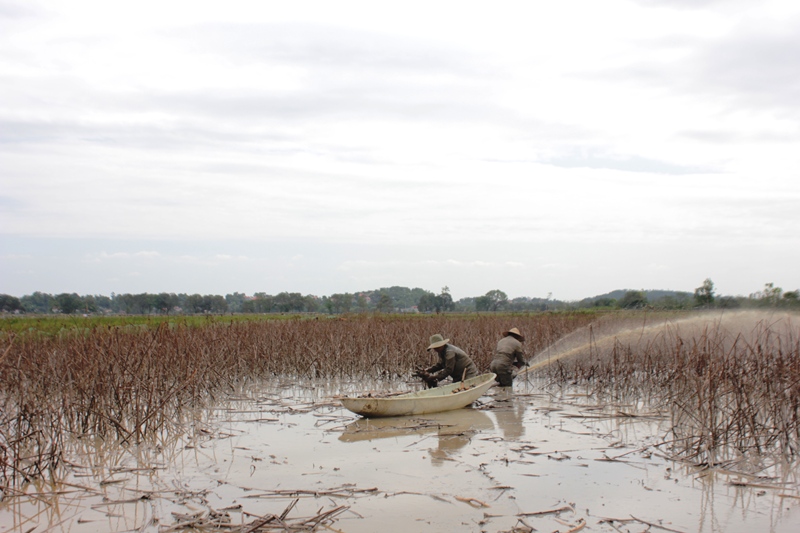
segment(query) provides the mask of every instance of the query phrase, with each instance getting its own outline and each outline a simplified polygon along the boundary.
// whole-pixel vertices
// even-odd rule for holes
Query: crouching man
[[[496,374],[496,380],[501,387],[511,387],[515,376],[521,368],[527,365],[524,357],[524,353],[522,343],[525,339],[517,328],[512,328],[505,332],[503,337],[497,344],[494,357],[490,365],[490,371]]]
[[[448,377],[452,378],[453,382],[457,382],[477,376],[478,370],[471,358],[461,349],[449,343],[450,339],[444,339],[442,335],[436,334],[430,337],[430,344],[427,349],[435,351],[439,359],[437,363],[426,369],[417,371],[415,374],[423,379],[429,387],[436,387],[438,383]]]

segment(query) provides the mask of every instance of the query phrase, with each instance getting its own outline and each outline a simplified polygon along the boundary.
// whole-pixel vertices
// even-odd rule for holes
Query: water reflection
[[[0,531],[34,531],[39,525],[48,524],[51,531],[69,531],[75,533],[106,531],[154,530],[155,506],[163,506],[156,495],[176,491],[170,475],[185,462],[186,452],[213,438],[210,431],[204,432],[197,429],[214,426],[213,413],[207,409],[185,410],[174,419],[174,427],[183,428],[181,433],[168,431],[151,435],[137,444],[126,443],[97,436],[86,436],[64,439],[62,451],[63,459],[56,467],[48,471],[46,478],[34,480],[0,500]]]
[[[383,492],[340,500],[365,518],[346,523],[342,531],[409,531],[408,525],[386,521],[387,504],[403,514],[401,491],[451,496],[470,488],[487,491],[486,483],[511,486],[526,497],[525,510],[541,510],[537,502],[570,498],[584,508],[601,509],[605,516],[628,516],[628,505],[650,510],[640,518],[653,520],[681,516],[681,523],[696,523],[696,527],[680,529],[700,533],[793,532],[800,523],[797,463],[774,463],[770,456],[752,464],[739,461],[727,470],[683,467],[662,457],[666,447],[647,447],[664,441],[665,419],[651,418],[649,405],[597,405],[592,397],[581,394],[531,396],[495,388],[482,403],[482,409],[464,409],[438,414],[380,419],[354,419],[331,399],[341,391],[327,382],[302,384],[263,386],[177,420],[186,432],[162,434],[136,446],[89,438],[65,441],[64,461],[49,482],[32,483],[23,495],[8,494],[0,504],[0,531],[49,530],[54,532],[139,531],[156,533],[176,523],[178,515],[211,508],[220,510],[237,505],[243,509],[237,520],[281,511],[287,504],[277,489],[324,490],[342,486],[377,487]],[[432,498],[420,516],[460,520],[464,508]],[[492,511],[512,518],[520,504],[503,498],[492,502]],[[573,450],[570,460],[552,460],[550,451]],[[493,517],[493,530],[508,530],[514,525]],[[321,503],[310,497],[304,503],[312,513]],[[421,476],[430,476],[430,485],[420,486]],[[618,411],[637,412],[638,416],[618,416]],[[481,469],[460,467],[480,461]],[[306,508],[295,512],[306,516]]]
[[[523,421],[527,402],[515,397],[511,388],[497,388],[494,397],[494,403],[495,407],[492,410],[496,418],[498,427],[502,432],[505,440],[517,440],[525,435],[525,428]]]
[[[409,417],[398,417],[367,419],[359,419],[346,426],[339,438],[341,442],[355,442],[378,439],[434,435],[438,437],[437,447],[429,449],[432,464],[439,465],[453,457],[456,453],[467,445],[475,434],[482,431],[494,430],[495,426],[491,418],[485,412],[468,408],[448,412]]]

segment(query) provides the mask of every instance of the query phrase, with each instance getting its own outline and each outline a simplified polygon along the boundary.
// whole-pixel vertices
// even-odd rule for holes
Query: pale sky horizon
[[[509,295],[577,300],[619,289],[693,290],[710,277],[721,295],[748,295],[771,283],[788,291],[800,289],[800,148],[800,3],[784,0],[593,0],[470,2],[180,1],[0,0],[0,293],[22,296],[38,290],[55,294],[291,292],[325,295],[399,285],[436,292],[448,285],[455,300],[500,289]]]

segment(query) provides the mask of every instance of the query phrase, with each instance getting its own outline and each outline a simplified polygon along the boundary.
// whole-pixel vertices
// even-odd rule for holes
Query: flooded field
[[[38,482],[4,495],[0,513],[0,531],[67,531],[74,533],[105,531],[286,531],[319,530],[351,532],[464,531],[666,531],[716,533],[797,531],[800,526],[800,483],[798,465],[765,460],[763,464],[690,465],[669,459],[669,421],[666,414],[642,405],[596,404],[577,388],[548,392],[542,380],[519,378],[513,392],[495,387],[471,408],[441,414],[368,420],[344,410],[334,397],[357,389],[352,384],[315,380],[291,383],[276,381],[261,383],[205,411],[192,413],[191,434],[172,440],[153,440],[125,448],[98,440],[74,440],[53,484]],[[395,388],[410,388],[412,384],[394,383]]]
[[[800,320],[788,313],[745,312],[652,314],[644,313],[452,317],[348,317],[344,319],[152,324],[139,327],[64,328],[56,334],[33,327],[21,333],[0,332],[0,532],[197,532],[336,531],[340,532],[475,531],[497,532],[666,531],[681,533],[796,532],[800,524]],[[472,355],[478,368],[487,369],[498,337],[513,324],[526,334],[530,366],[518,375],[513,390],[492,388],[470,408],[440,414],[367,420],[344,409],[336,397],[367,393],[381,394],[420,389],[423,383],[409,380],[416,367],[431,363],[425,348],[429,333],[444,332]]]

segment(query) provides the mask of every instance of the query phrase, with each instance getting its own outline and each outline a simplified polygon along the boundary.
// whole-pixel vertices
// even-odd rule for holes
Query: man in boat
[[[426,369],[417,371],[415,374],[423,379],[429,387],[436,387],[439,381],[446,379],[449,375],[455,383],[477,376],[478,370],[471,358],[461,349],[449,343],[450,339],[444,339],[442,335],[436,334],[430,337],[430,344],[427,349],[433,350],[437,353],[439,360],[436,364]]]
[[[503,337],[497,344],[494,357],[490,365],[490,371],[496,374],[496,380],[501,387],[511,387],[515,376],[521,368],[527,365],[524,356],[522,342],[524,342],[524,337],[517,328],[512,328],[504,333]]]

